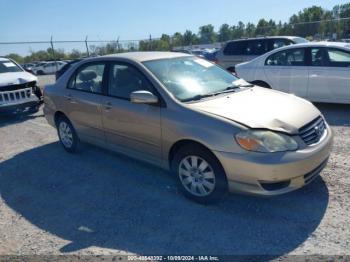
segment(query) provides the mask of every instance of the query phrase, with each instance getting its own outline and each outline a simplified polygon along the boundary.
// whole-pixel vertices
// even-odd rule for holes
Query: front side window
[[[232,88],[240,88],[240,86],[235,86],[235,82],[239,79],[221,68],[205,60],[195,57],[181,57],[179,58],[174,58],[155,60],[143,62],[143,63],[177,99],[184,102],[187,101],[199,99],[202,97],[219,92],[223,92]]]
[[[152,88],[149,82],[143,74],[137,69],[132,66],[125,64],[112,64],[110,68],[109,89],[108,94],[116,97],[129,100],[132,92],[144,90],[151,91]]]
[[[268,57],[265,62],[265,65],[272,66],[305,66],[305,49],[301,48],[303,49],[290,49],[278,52]]]
[[[17,72],[22,72],[23,70],[14,63],[12,61],[8,60],[1,60],[0,63],[0,73],[4,73]]]
[[[329,65],[333,67],[350,67],[350,52],[348,52],[338,49],[328,49]]]
[[[71,80],[69,84],[69,88],[83,91],[88,92],[100,94],[102,93],[102,87],[105,64],[103,63],[93,63],[95,64],[91,64],[80,67],[76,72]]]

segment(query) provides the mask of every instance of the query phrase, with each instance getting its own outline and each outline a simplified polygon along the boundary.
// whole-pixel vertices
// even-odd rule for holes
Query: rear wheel
[[[78,145],[79,141],[74,128],[70,122],[67,118],[62,116],[57,121],[57,127],[59,139],[62,145],[67,152],[72,153],[76,152],[77,150]]]
[[[190,145],[182,148],[178,151],[174,158],[172,168],[177,177],[180,189],[184,194],[187,197],[199,203],[211,203],[219,201],[224,196],[227,191],[227,182],[225,173],[219,162],[211,152],[204,148],[197,146]]]

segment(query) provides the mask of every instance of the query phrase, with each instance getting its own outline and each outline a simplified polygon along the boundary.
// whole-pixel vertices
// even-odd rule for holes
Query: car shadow
[[[321,177],[305,188],[285,195],[268,198],[261,198],[234,194],[229,196],[222,202],[215,205],[205,206],[194,203],[186,199],[178,192],[173,178],[165,171],[120,155],[90,146],[84,146],[84,151],[78,154],[67,154],[57,142],[28,150],[0,163],[0,191],[5,203],[31,223],[48,232],[71,242],[59,250],[63,253],[77,251],[92,246],[116,249],[139,254],[173,254],[258,255],[270,255],[277,256],[288,253],[303,243],[317,228],[326,210],[328,203],[328,190]]]
[[[44,117],[44,115],[40,108],[37,110],[30,110],[21,112],[13,113],[0,114],[0,128],[3,127],[15,124],[22,122],[40,117]]]
[[[322,113],[325,117],[328,123],[333,126],[350,126],[350,104],[339,104],[319,103],[315,103],[315,105]]]

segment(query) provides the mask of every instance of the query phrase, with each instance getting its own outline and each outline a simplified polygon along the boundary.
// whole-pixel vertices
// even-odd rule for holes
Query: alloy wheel
[[[59,132],[61,140],[63,144],[66,148],[71,148],[73,144],[73,133],[70,127],[66,122],[62,121],[59,125]]]
[[[197,156],[192,155],[186,157],[182,159],[179,165],[178,174],[181,182],[185,189],[190,193],[196,196],[203,197],[210,195],[214,191],[215,187],[215,175],[213,169],[207,161],[202,158]]]

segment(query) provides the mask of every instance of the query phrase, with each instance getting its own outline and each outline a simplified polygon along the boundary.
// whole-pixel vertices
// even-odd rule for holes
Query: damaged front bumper
[[[22,111],[35,107],[39,105],[41,101],[34,93],[32,88],[38,88],[36,87],[28,87],[20,88],[20,87],[13,90],[12,91],[9,87],[5,91],[0,89],[0,113],[9,113],[13,112]]]

